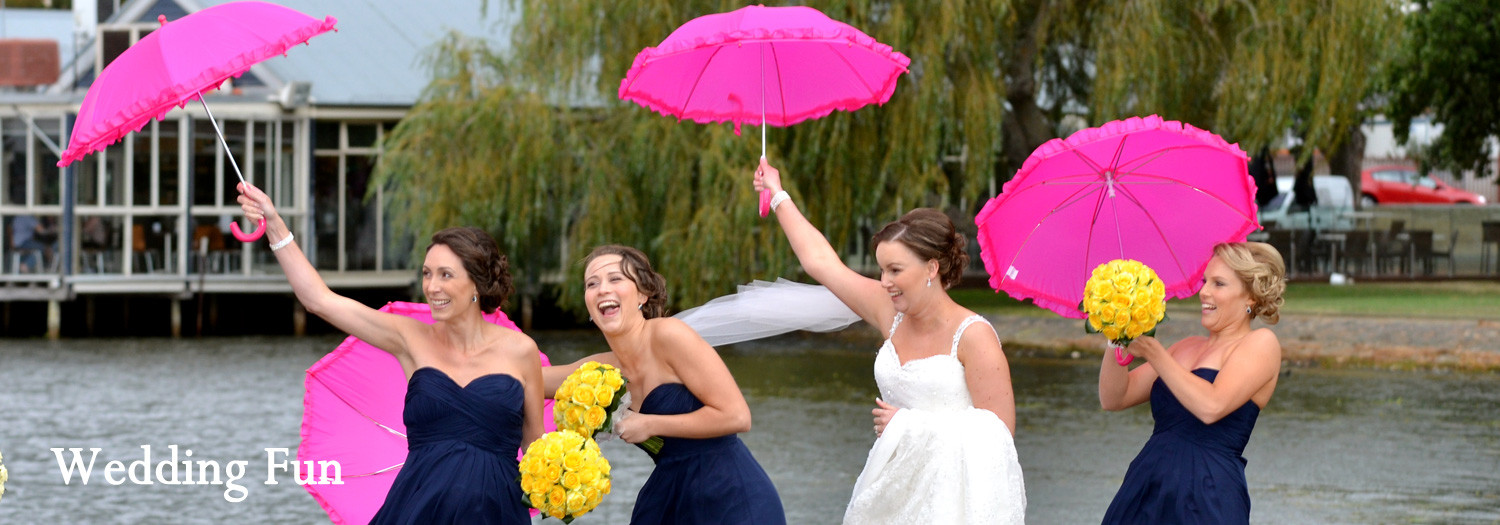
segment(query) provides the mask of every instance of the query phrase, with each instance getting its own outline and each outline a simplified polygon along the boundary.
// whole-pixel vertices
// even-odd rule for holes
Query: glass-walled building
[[[417,57],[452,28],[476,35],[493,31],[503,12],[482,16],[479,8],[457,0],[417,4],[295,0],[277,2],[315,17],[336,16],[341,31],[321,35],[287,53],[257,65],[204,97],[223,134],[222,144],[206,111],[196,103],[170,112],[108,147],[61,168],[55,166],[91,82],[111,61],[160,26],[157,15],[173,20],[224,1],[115,0],[75,3],[74,20],[98,20],[72,32],[89,37],[63,60],[53,84],[0,88],[0,303],[49,302],[49,325],[56,323],[57,304],[108,294],[164,297],[175,302],[210,294],[291,294],[265,239],[244,244],[229,233],[236,220],[248,232],[236,200],[239,176],[267,192],[313,264],[335,290],[382,289],[409,292],[417,280],[410,259],[411,243],[394,242],[380,191],[368,198],[383,139],[415,103],[428,78]]]

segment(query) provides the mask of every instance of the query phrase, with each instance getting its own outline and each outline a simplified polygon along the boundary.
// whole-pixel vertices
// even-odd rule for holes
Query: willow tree
[[[822,1],[814,6],[910,56],[913,61],[887,104],[770,130],[769,158],[786,176],[788,189],[837,248],[857,254],[873,229],[915,206],[942,206],[972,235],[972,217],[992,184],[1006,181],[1037,145],[1066,131],[1065,116],[1078,114],[1091,123],[1153,112],[1212,130],[1252,151],[1276,143],[1292,128],[1313,148],[1337,151],[1357,129],[1372,70],[1381,67],[1379,37],[1392,23],[1387,0],[1222,0],[1202,2],[1053,0],[975,2],[960,0]],[[798,268],[774,223],[757,217],[751,179],[760,144],[751,127],[740,137],[731,126],[684,123],[616,99],[619,82],[640,50],[654,45],[693,17],[740,8],[743,2],[714,1],[510,0],[484,8],[509,8],[520,20],[504,54],[456,36],[431,55],[435,78],[423,100],[395,130],[377,173],[408,236],[459,223],[477,224],[499,234],[523,278],[522,293],[533,297],[550,271],[561,281],[559,303],[581,312],[580,257],[601,243],[629,244],[647,251],[670,282],[674,307],[693,306],[751,279],[796,275]]]
[[[1208,1],[1144,0],[1108,4],[1093,25],[1096,68],[1091,106],[1095,121],[1153,113],[1211,130],[1251,152],[1282,144],[1289,130],[1299,137],[1298,162],[1308,167],[1316,149],[1325,153],[1333,170],[1349,177],[1357,192],[1364,142],[1359,127],[1373,106],[1368,101],[1391,52],[1386,40],[1399,29],[1395,3],[1388,0],[1214,0]],[[1310,179],[1297,181],[1310,191]]]
[[[643,249],[668,279],[674,307],[693,306],[755,278],[795,277],[799,269],[775,222],[757,217],[752,178],[760,143],[747,126],[740,137],[730,125],[699,125],[668,118],[615,98],[619,83],[638,51],[660,42],[679,25],[697,16],[740,8],[743,2],[577,1],[516,0],[496,7],[516,9],[521,20],[504,54],[473,40],[453,35],[429,56],[435,78],[419,103],[392,133],[376,175],[391,197],[397,234],[414,237],[453,224],[474,224],[496,233],[522,279],[521,293],[535,295],[549,276],[559,278],[559,304],[581,312],[580,258],[594,245],[618,242]],[[783,171],[788,189],[837,247],[857,249],[873,228],[914,206],[973,207],[994,171],[1004,107],[1000,44],[1013,15],[1000,3],[973,6],[967,1],[834,2],[817,6],[831,17],[848,23],[913,58],[890,102],[770,131],[769,159]]]

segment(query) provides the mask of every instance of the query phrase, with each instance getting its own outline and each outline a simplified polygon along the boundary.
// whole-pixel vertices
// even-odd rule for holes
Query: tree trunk
[[[1346,176],[1349,180],[1356,208],[1363,208],[1362,201],[1361,177],[1366,138],[1358,124],[1353,124],[1347,130],[1347,134],[1338,149],[1332,152],[1327,159],[1331,173]]]
[[[1035,67],[1039,51],[1037,40],[1039,26],[1045,24],[1046,8],[1039,8],[1036,16],[1030,20],[1012,50],[1006,57],[1007,102],[1011,106],[1002,119],[1003,161],[996,187],[1009,180],[1038,146],[1054,137],[1053,127],[1036,101],[1036,74]]]
[[[1248,170],[1257,187],[1256,194],[1256,201],[1258,206],[1263,206],[1269,203],[1279,192],[1276,183],[1276,174],[1274,164],[1274,158],[1270,150],[1269,146],[1265,146],[1251,158]]]

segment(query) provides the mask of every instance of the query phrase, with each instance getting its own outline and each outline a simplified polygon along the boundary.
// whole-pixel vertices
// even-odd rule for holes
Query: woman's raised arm
[[[776,204],[774,213],[805,272],[831,291],[852,310],[868,323],[883,330],[894,316],[894,309],[887,293],[878,280],[865,277],[846,266],[823,234],[804,217],[796,203],[787,197]],[[767,189],[775,193],[783,192],[778,170],[762,159],[756,171],[755,186],[757,190]]]
[[[292,233],[276,211],[268,196],[257,188],[242,182],[238,187],[241,193],[238,199],[247,218],[254,221],[264,218],[266,222],[266,237],[297,298],[308,311],[326,320],[336,327],[372,345],[395,355],[404,362],[409,361],[404,333],[421,325],[419,321],[398,315],[384,313],[333,292],[326,284],[292,237]]]

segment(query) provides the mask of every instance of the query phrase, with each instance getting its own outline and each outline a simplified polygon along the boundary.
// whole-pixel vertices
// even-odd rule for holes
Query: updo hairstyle
[[[966,251],[966,240],[956,229],[952,221],[946,214],[931,208],[916,208],[896,221],[889,223],[873,236],[871,246],[872,251],[883,242],[892,241],[901,243],[923,260],[936,260],[939,264],[938,275],[945,290],[959,282],[968,264],[969,257]]]
[[[473,227],[453,227],[433,233],[427,251],[438,245],[445,245],[459,257],[467,274],[476,287],[479,306],[482,312],[489,314],[506,305],[508,298],[514,290],[507,257],[501,253],[495,240],[484,230]]]

